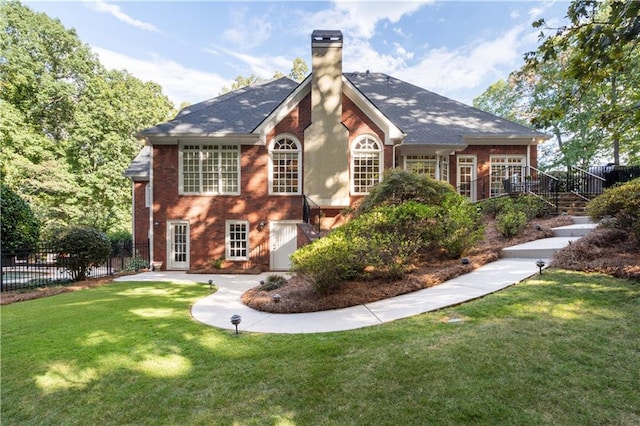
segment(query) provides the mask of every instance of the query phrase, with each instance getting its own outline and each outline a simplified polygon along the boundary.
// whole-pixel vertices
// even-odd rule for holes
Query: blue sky
[[[315,29],[341,29],[344,35],[343,70],[382,72],[468,104],[491,84],[521,66],[524,53],[536,49],[539,30],[531,27],[533,21],[543,17],[553,26],[564,23],[568,1],[441,1],[435,0],[404,2],[378,1],[212,1],[175,2],[163,1],[119,2],[101,0],[83,2],[25,1],[26,6],[60,20],[66,28],[75,28],[82,41],[90,45],[106,67],[127,70],[142,80],[152,80],[161,85],[165,94],[177,105],[184,101],[194,103],[217,96],[223,86],[230,86],[236,76],[253,74],[268,79],[277,71],[288,73],[294,58],[301,57],[310,65],[310,34]]]

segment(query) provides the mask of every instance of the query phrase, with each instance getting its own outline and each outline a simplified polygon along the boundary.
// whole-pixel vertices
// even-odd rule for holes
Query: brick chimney
[[[304,193],[321,206],[343,207],[349,205],[349,162],[348,131],[342,124],[342,56],[343,36],[340,30],[314,30],[311,37],[312,59],[311,104],[311,125],[305,130],[304,153]]]

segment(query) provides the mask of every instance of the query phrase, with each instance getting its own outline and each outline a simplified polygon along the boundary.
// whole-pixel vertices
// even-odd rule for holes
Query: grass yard
[[[345,332],[309,335],[280,335],[240,334],[211,328],[190,319],[190,304],[209,293],[208,285],[157,283],[119,283],[3,306],[1,314],[1,425],[213,425],[266,425],[555,424],[640,425],[640,284],[603,276],[561,271],[549,271],[526,282],[474,302],[380,326]]]

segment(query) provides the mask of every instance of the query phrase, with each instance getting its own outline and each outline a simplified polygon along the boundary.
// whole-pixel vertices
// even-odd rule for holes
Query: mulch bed
[[[295,276],[290,279],[287,285],[275,290],[263,291],[257,287],[249,290],[242,296],[243,303],[257,310],[275,313],[296,313],[320,311],[347,307],[368,303],[434,286],[480,267],[498,259],[502,248],[552,236],[551,228],[571,224],[571,219],[566,216],[557,216],[549,218],[533,220],[522,232],[510,239],[504,238],[495,228],[493,220],[488,219],[484,240],[466,255],[470,264],[463,265],[460,259],[448,260],[436,260],[425,257],[417,261],[403,279],[391,282],[382,280],[352,281],[343,283],[329,294],[320,294],[313,290],[312,285]],[[274,294],[280,294],[280,301],[276,303],[272,300]]]

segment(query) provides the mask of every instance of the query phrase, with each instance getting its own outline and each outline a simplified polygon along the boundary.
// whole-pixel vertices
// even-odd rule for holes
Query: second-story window
[[[269,190],[271,194],[300,194],[300,175],[301,151],[299,142],[292,137],[277,137],[272,144],[269,151],[270,159],[270,185]]]
[[[188,144],[182,146],[180,150],[180,194],[240,194],[240,149],[238,145],[200,144]]]
[[[353,194],[368,194],[371,188],[382,179],[382,153],[381,144],[371,136],[364,136],[357,139],[352,145],[351,158],[351,185]]]

